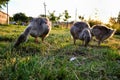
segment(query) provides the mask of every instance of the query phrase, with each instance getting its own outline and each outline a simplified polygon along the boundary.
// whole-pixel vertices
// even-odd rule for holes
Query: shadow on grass
[[[23,55],[33,55],[39,53],[41,53],[40,49],[28,46],[28,47],[23,46],[23,48],[21,45],[20,47],[14,48],[13,47],[12,52],[17,53]]]
[[[94,49],[98,49],[111,48],[108,46],[102,46],[90,45],[87,47],[81,46],[83,45],[77,45],[70,44],[66,45],[63,47],[56,49],[58,48],[54,49],[50,48],[52,49],[50,49],[48,55],[50,52],[54,53],[50,55],[67,55],[80,56],[78,55],[84,56],[90,53],[91,48],[92,49],[96,50]],[[19,45],[21,46],[14,48],[13,46],[12,51],[12,53],[16,53],[22,56],[28,55],[32,55],[41,54],[41,55],[45,53],[46,50],[48,53],[48,46],[45,44],[38,44],[32,43],[32,45],[27,44],[28,43],[24,43],[26,44],[28,45],[24,45],[24,44],[23,42],[23,45]],[[43,49],[44,47],[44,51],[40,49]]]
[[[108,49],[110,49],[110,47],[105,45],[98,46],[94,45],[89,45],[86,47],[85,47],[81,45],[74,45],[69,42],[63,46],[59,46],[63,43],[60,43],[60,45],[54,45],[52,42],[51,44],[46,42],[46,44],[43,43],[37,44],[33,42],[29,41],[24,43],[23,43],[19,46],[15,48],[13,47],[14,43],[11,43],[10,46],[9,46],[1,53],[7,56],[8,55],[12,55],[16,56],[17,55],[22,57],[29,56],[39,55],[44,56],[50,55],[53,56],[51,55],[56,56],[54,55],[63,56],[67,56],[65,55],[70,56],[86,56],[91,55],[92,51],[96,51],[103,52],[99,50]]]
[[[13,38],[5,37],[0,37],[0,41],[5,41],[10,42],[14,40]]]
[[[102,49],[107,48],[111,48],[108,46],[102,46],[90,45],[86,47],[82,45],[76,45],[70,44],[72,45],[68,45],[63,48],[63,49],[68,47],[71,46],[76,49],[72,50],[74,51],[70,51],[66,52],[66,54],[71,55],[78,56],[79,55],[83,56],[89,54],[91,50]]]

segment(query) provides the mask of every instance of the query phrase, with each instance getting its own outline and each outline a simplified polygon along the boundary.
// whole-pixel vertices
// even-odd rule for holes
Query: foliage
[[[110,27],[116,29],[116,34],[120,34],[120,13],[119,11],[118,17],[110,17],[109,21]]]
[[[27,20],[29,20],[26,22],[28,22],[34,18],[29,16]]]
[[[59,27],[59,22],[62,16],[62,14],[60,14],[57,16],[55,16],[55,12],[54,10],[51,14],[50,11],[48,17],[50,20],[50,22],[51,20],[54,27]]]
[[[54,10],[51,14],[49,11],[49,17],[50,21],[55,22],[56,22],[56,19],[55,12]]]
[[[10,21],[14,21],[13,17],[9,17],[9,19]]]
[[[0,80],[19,80],[17,79],[26,80],[119,80],[120,78],[120,42],[119,44],[120,36],[116,35],[107,41],[103,42],[101,46],[102,47],[95,46],[97,45],[96,41],[92,41],[90,42],[90,46],[86,47],[81,46],[81,40],[77,41],[76,45],[73,45],[73,41],[70,34],[69,29],[63,28],[52,28],[52,29],[49,35],[45,40],[44,43],[40,40],[39,44],[34,43],[34,38],[30,37],[29,37],[28,41],[22,44],[17,48],[13,48],[14,41],[15,41],[20,34],[24,31],[25,27],[26,26],[10,25],[8,26],[0,26]],[[76,57],[76,59],[72,61],[69,60],[73,57]]]
[[[59,17],[58,15],[56,19],[57,21],[58,23],[60,19],[61,19],[62,15],[63,14],[59,14]]]
[[[111,25],[116,24],[118,24],[116,23],[120,24],[120,12],[119,12],[117,17],[110,17],[109,22]]]
[[[109,22],[110,24],[114,24],[117,23],[116,18],[114,17],[110,17]]]
[[[84,16],[78,16],[78,17],[82,22],[84,20]]]
[[[92,28],[93,25],[102,24],[102,22],[98,20],[89,19],[88,22]]]
[[[64,14],[64,21],[68,21],[69,17],[70,19],[71,17],[66,9],[63,14]]]
[[[68,19],[71,18],[71,17],[66,9],[63,14],[64,14],[64,19],[62,20],[67,21],[67,28],[68,26]]]
[[[118,23],[111,25],[111,28],[116,29],[116,34],[120,34],[120,24]]]
[[[119,23],[120,25],[120,11],[117,18],[117,23]]]
[[[54,10],[51,14],[49,11],[49,16],[48,16],[51,21],[54,22],[59,22],[60,18],[61,20],[62,14],[60,14],[57,16],[55,15],[55,11]]]
[[[19,22],[27,22],[28,21],[28,17],[23,13],[17,13],[13,15],[13,17],[14,21]]]
[[[6,4],[11,0],[0,0],[0,8],[1,10],[2,6],[6,6]]]

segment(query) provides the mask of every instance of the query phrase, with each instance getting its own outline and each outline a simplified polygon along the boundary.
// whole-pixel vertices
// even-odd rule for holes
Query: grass
[[[0,26],[0,80],[20,80],[18,79],[25,80],[119,80],[120,78],[120,42],[119,44],[120,37],[119,35],[115,35],[111,38],[103,43],[100,47],[96,46],[98,42],[92,41],[90,42],[90,46],[86,47],[81,46],[81,41],[79,40],[77,41],[77,45],[73,45],[73,41],[70,34],[69,29],[63,28],[52,28],[52,29],[49,35],[45,40],[44,43],[39,38],[40,43],[38,44],[34,43],[34,38],[30,36],[29,37],[28,41],[22,44],[17,48],[13,48],[13,45],[15,41],[25,28],[25,26],[20,26],[10,25],[8,26]],[[76,59],[72,61],[69,60],[72,58],[76,56]]]

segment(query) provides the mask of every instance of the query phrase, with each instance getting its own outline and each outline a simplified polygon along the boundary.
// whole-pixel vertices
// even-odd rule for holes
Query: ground
[[[113,37],[102,43],[100,47],[97,46],[97,42],[94,40],[91,41],[88,47],[81,46],[81,41],[79,40],[78,39],[76,45],[73,45],[73,40],[70,34],[69,29],[58,27],[60,28],[55,28],[53,27],[49,35],[45,40],[43,43],[40,38],[39,40],[40,44],[36,44],[33,37],[29,36],[29,38],[27,42],[23,43],[18,47],[17,48],[13,48],[14,43],[18,37],[22,32],[25,28],[25,26],[14,25],[10,25],[8,26],[0,26],[0,79],[3,80],[9,79],[10,80],[18,79],[27,80],[31,80],[35,79],[42,80],[89,80],[119,80],[120,78],[120,42],[119,44],[120,39],[120,35],[114,35]],[[72,60],[70,59],[75,58]]]

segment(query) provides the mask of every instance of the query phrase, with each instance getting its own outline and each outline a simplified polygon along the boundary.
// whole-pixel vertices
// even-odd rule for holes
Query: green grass
[[[115,35],[111,38],[103,43],[102,43],[100,47],[96,46],[98,42],[92,41],[90,42],[90,46],[87,47],[81,46],[81,41],[79,40],[77,41],[77,45],[73,45],[73,41],[70,34],[69,29],[63,28],[52,28],[52,29],[49,35],[45,40],[44,43],[39,38],[40,43],[36,44],[33,37],[29,36],[29,38],[27,42],[23,43],[17,48],[13,48],[13,45],[16,40],[20,34],[25,28],[25,26],[17,26],[12,25],[8,26],[0,26],[0,80],[51,80],[119,80],[120,78],[120,37],[119,35]],[[69,60],[73,57],[76,57],[76,59],[72,61]]]

